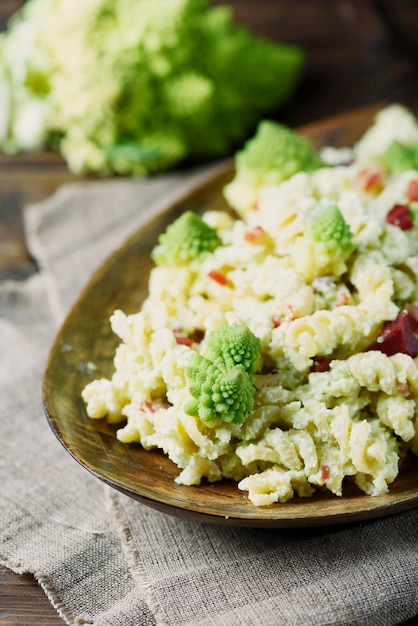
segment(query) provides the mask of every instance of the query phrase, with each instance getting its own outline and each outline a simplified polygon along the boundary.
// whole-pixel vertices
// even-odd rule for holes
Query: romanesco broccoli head
[[[258,126],[256,133],[236,155],[236,166],[237,176],[257,186],[280,183],[300,171],[310,172],[321,167],[322,161],[307,137],[299,135],[291,129],[274,121],[264,120]]]
[[[395,140],[389,146],[384,154],[382,155],[381,160],[385,168],[390,172],[395,174],[412,169],[418,169],[418,141],[410,145],[407,145]]]
[[[239,424],[243,423],[254,404],[253,396],[255,392],[253,372],[255,371],[260,352],[260,341],[247,329],[236,324],[231,326],[225,326],[218,330],[208,333],[206,340],[206,357],[196,354],[185,371],[188,387],[193,399],[185,405],[184,410],[188,413],[206,421],[218,419]]]
[[[309,228],[308,233],[314,244],[320,246],[323,251],[330,255],[337,255],[341,258],[346,258],[356,248],[352,241],[352,233],[341,212],[336,205],[327,205],[319,208],[315,211],[309,224]]]
[[[215,363],[197,354],[186,371],[186,378],[189,390],[194,399],[184,405],[184,409],[186,413],[196,416],[205,421],[220,419],[227,422],[243,423],[253,407],[254,402],[253,397],[255,390],[253,383],[253,377],[246,372],[242,365],[235,365],[229,368],[225,367],[220,361]]]
[[[167,169],[182,161],[207,159],[230,153],[255,126],[260,118],[289,99],[299,79],[305,55],[300,47],[268,41],[236,23],[230,6],[211,7],[208,0],[91,0],[84,2],[69,0],[27,0],[2,38],[7,71],[3,78],[0,58],[0,80],[6,83],[7,101],[4,108],[8,113],[5,136],[0,133],[0,148],[5,149],[24,150],[27,144],[17,131],[28,118],[28,104],[37,106],[36,113],[43,132],[32,138],[31,148],[55,142],[72,171],[144,175]],[[26,135],[31,132],[30,118],[27,124]]]
[[[210,360],[216,361],[219,357],[227,367],[235,365],[242,365],[245,370],[250,373],[254,373],[260,354],[260,340],[247,328],[238,324],[234,324],[230,326],[223,326],[217,331],[213,331],[208,334],[206,342],[207,350],[207,356]]]
[[[152,256],[153,260],[159,265],[165,265],[169,264],[180,265],[186,264],[193,260],[202,258],[221,244],[221,240],[216,230],[204,222],[199,215],[191,211],[185,211],[182,215],[173,222],[159,238],[159,244],[153,249]]]

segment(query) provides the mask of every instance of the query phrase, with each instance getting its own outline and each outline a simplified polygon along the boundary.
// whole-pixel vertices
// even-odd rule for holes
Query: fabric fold
[[[417,606],[418,596],[415,576],[409,577],[405,572],[413,572],[417,562],[416,533],[417,513],[412,512],[377,521],[354,525],[345,528],[333,527],[317,529],[275,530],[233,528],[191,523],[146,510],[138,503],[114,493],[113,497],[117,518],[124,529],[122,542],[127,541],[133,577],[143,584],[147,601],[162,624],[178,624],[194,626],[216,626],[229,623],[245,626],[254,624],[273,625],[374,624],[390,624],[399,623],[411,616],[411,608]]]
[[[43,276],[35,276],[24,284],[9,284],[0,290],[0,343],[2,350],[0,373],[1,423],[2,453],[0,457],[0,472],[2,479],[0,494],[0,563],[18,573],[30,572],[35,576],[62,618],[69,624],[118,624],[120,620],[100,622],[101,616],[113,611],[116,604],[131,594],[135,586],[121,549],[119,535],[110,516],[104,511],[104,487],[68,455],[49,429],[41,405],[41,381],[47,353],[55,331],[55,325],[49,309]],[[147,608],[142,599],[136,598],[146,612]]]

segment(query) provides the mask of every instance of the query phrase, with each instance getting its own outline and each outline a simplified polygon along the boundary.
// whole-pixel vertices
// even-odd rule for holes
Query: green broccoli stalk
[[[305,55],[299,47],[269,41],[234,22],[232,9],[228,6],[211,7],[208,0],[91,0],[84,2],[69,0],[28,0],[10,24],[9,30],[0,36],[0,95],[6,94],[3,109],[7,111],[5,129],[0,128],[0,149],[13,151],[53,144],[58,147],[72,171],[143,176],[170,168],[182,161],[208,159],[231,153],[256,125],[260,118],[289,99],[299,79]],[[37,132],[31,131],[35,123]]]
[[[314,243],[318,250],[328,255],[337,257],[345,260],[354,250],[355,246],[352,242],[352,233],[341,212],[337,206],[333,205],[321,207],[314,212],[308,227],[308,235]]]
[[[313,147],[310,140],[306,137],[299,135],[289,128],[273,121],[263,120],[258,126],[255,136],[248,141],[242,150],[237,153],[235,158],[236,172],[234,179],[225,189],[225,195],[230,204],[241,213],[246,211],[256,203],[258,189],[262,186],[279,184],[299,171],[310,172],[320,168],[323,164],[319,155]]]
[[[185,370],[187,385],[193,399],[186,403],[184,407],[185,412],[206,421],[217,419],[238,424],[242,424],[253,407],[255,389],[253,376],[259,356],[260,342],[248,329],[235,325],[223,327],[219,330],[208,333],[206,344],[206,357],[196,353],[189,366]]]
[[[183,265],[188,263],[193,260],[202,258],[221,244],[221,240],[216,230],[204,222],[200,216],[191,211],[186,211],[169,226],[164,233],[159,236],[159,243],[154,249],[151,256],[157,265]]]

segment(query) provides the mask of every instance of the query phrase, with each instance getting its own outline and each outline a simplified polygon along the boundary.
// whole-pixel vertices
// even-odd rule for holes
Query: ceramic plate
[[[184,210],[191,209],[200,212],[209,208],[225,208],[221,190],[233,174],[233,163],[229,161],[185,197],[151,219],[124,244],[94,275],[69,314],[53,345],[44,378],[43,397],[46,415],[52,429],[67,451],[85,468],[110,486],[155,509],[190,520],[228,525],[252,527],[300,527],[343,523],[380,517],[418,506],[418,463],[399,476],[387,494],[375,497],[366,496],[355,487],[348,485],[343,498],[320,492],[308,499],[296,498],[286,503],[261,508],[253,506],[244,492],[239,491],[234,483],[227,481],[190,487],[177,485],[174,480],[179,471],[160,451],[146,452],[136,444],[125,445],[115,439],[116,426],[108,425],[105,420],[88,419],[80,392],[91,378],[85,364],[92,361],[97,367],[93,377],[111,376],[113,356],[117,341],[109,327],[109,315],[118,307],[128,313],[137,312],[147,292],[148,274],[151,267],[150,254],[160,232]],[[303,127],[300,131],[310,136],[316,145],[351,145],[370,124],[379,106],[371,106]]]

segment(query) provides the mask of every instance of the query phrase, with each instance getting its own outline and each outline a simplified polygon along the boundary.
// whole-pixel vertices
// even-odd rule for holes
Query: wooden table
[[[281,120],[291,125],[297,125],[355,107],[379,101],[401,101],[417,105],[418,96],[418,2],[413,0],[278,0],[231,0],[238,20],[250,26],[256,31],[273,39],[299,44],[305,47],[308,54],[307,67],[302,85],[294,101],[276,114]],[[69,173],[63,161],[55,154],[45,152],[11,157],[0,154],[0,279],[24,280],[38,270],[26,247],[22,222],[22,207],[26,204],[45,198],[61,185],[78,179]],[[18,576],[0,567],[0,626],[58,626],[64,623],[51,606],[31,575]],[[8,18],[25,0],[0,0],[0,30],[5,29]],[[214,4],[225,4],[224,0],[216,0]],[[408,623],[418,625],[418,619]]]

